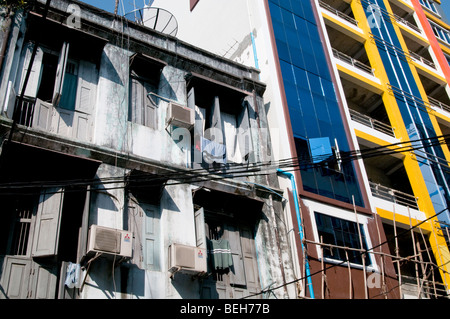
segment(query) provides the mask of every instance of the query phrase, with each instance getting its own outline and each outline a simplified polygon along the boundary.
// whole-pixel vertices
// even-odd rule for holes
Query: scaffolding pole
[[[367,252],[364,252],[363,247],[363,242],[361,232],[359,225],[355,202],[354,197],[352,194],[352,199],[353,205],[356,221],[356,226],[357,226],[360,243],[360,247],[363,252],[362,257],[362,261],[364,280],[364,285],[365,299],[368,299],[368,292],[366,271],[365,262],[365,257],[367,256]]]
[[[413,231],[412,225],[412,221],[409,206],[408,209],[407,208],[409,219],[410,229],[414,254],[415,255],[417,255],[417,251],[416,247],[414,229]],[[421,293],[420,284],[419,274],[418,267],[417,258],[416,256],[414,257],[415,265],[415,269],[417,285],[418,293],[418,297],[420,300],[420,291]]]
[[[383,254],[380,256],[381,264],[382,283],[382,290],[386,299],[387,299],[387,295],[385,292],[387,291],[386,287],[385,274],[384,268],[385,264],[385,258]],[[382,244],[380,231],[378,223],[378,219],[375,219],[376,227],[377,227],[378,239],[380,244]],[[382,245],[380,245],[380,253],[382,253],[383,252]]]
[[[395,203],[393,206],[393,223],[395,243],[395,252],[397,259],[396,261],[397,265],[398,278],[399,286],[399,292],[401,300],[403,298],[402,291],[402,283],[401,272],[400,261],[399,250],[397,233],[396,226],[396,220],[395,207]]]

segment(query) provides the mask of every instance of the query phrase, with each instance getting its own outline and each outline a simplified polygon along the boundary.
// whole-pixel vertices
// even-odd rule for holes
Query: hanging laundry
[[[69,288],[79,288],[80,284],[80,273],[81,271],[80,264],[75,264],[70,262],[68,266],[67,265],[66,276],[65,285]]]
[[[221,163],[226,164],[226,149],[225,145],[215,142],[205,138],[201,137],[201,143],[203,155],[205,162],[210,163]]]
[[[211,258],[213,269],[218,270],[226,269],[232,267],[233,263],[230,244],[229,244],[228,240],[224,239],[220,239],[218,240],[211,240],[208,242],[209,246],[209,251]]]

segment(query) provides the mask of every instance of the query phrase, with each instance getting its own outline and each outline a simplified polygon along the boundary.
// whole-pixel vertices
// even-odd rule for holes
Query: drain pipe
[[[302,230],[299,204],[297,194],[297,190],[295,181],[294,176],[292,173],[282,170],[278,168],[277,171],[280,173],[285,175],[289,177],[291,181],[291,185],[294,199],[295,206],[298,225],[301,244],[302,250],[304,254],[305,252],[305,248],[303,243],[304,237],[303,228]],[[310,298],[315,299],[314,294],[310,271],[308,259],[307,258],[305,254],[305,269],[307,280],[307,281],[309,288]]]

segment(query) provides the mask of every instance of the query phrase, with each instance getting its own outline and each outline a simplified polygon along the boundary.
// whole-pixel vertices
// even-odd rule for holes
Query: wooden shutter
[[[93,114],[94,107],[96,96],[96,91],[98,79],[98,72],[96,68],[95,64],[87,61],[82,60],[79,62],[78,79],[77,96],[75,109],[80,112],[89,114]]]
[[[222,112],[221,115],[223,123],[225,143],[226,145],[227,160],[231,161],[235,163],[242,163],[242,157],[240,153],[240,150],[238,146],[237,133],[237,126],[236,117],[234,114],[230,114]]]
[[[79,62],[78,79],[77,96],[76,98],[75,111],[73,122],[73,137],[82,141],[91,141],[91,136],[92,130],[94,109],[96,98],[98,77],[98,73],[95,64],[83,60]]]
[[[6,256],[4,262],[4,271],[2,275],[0,295],[0,299],[23,299],[27,298],[30,273],[31,265],[31,259],[19,258],[14,257]]]
[[[199,108],[195,105],[195,92],[194,88],[191,88],[188,93],[187,100],[187,105],[189,108],[194,110],[195,114],[194,130],[193,145],[193,163],[202,164],[202,153],[201,155],[202,149],[202,137],[204,133],[203,124],[204,123],[202,115]]]
[[[242,254],[245,272],[246,276],[246,281],[247,287],[250,291],[254,291],[251,289],[259,289],[259,285],[257,265],[256,258],[255,245],[252,231],[247,227],[241,227],[241,240]]]
[[[149,97],[149,93],[153,92],[155,89],[152,85],[144,81],[143,86],[143,103],[144,111],[143,109],[144,115],[144,122],[145,126],[155,129],[157,128],[156,123],[157,125],[156,118],[156,104],[155,104],[153,99],[150,95]]]
[[[30,74],[25,91],[24,95],[31,97],[36,97],[40,80],[41,70],[42,66],[43,52],[41,48],[38,48],[34,59]],[[29,65],[34,45],[30,42],[25,45],[25,51],[23,59],[23,65],[22,74],[20,80],[20,85],[19,89],[16,94],[20,95],[21,94],[24,82]]]
[[[242,251],[239,228],[233,225],[227,224],[225,227],[227,235],[226,238],[228,238],[230,244],[233,262],[233,266],[231,270],[230,277],[230,283],[236,285],[246,285],[246,277],[243,259],[243,255]]]
[[[249,155],[253,148],[250,128],[250,124],[248,110],[248,104],[252,105],[251,104],[252,99],[253,101],[253,96],[247,96],[244,100],[241,111],[237,117],[238,135],[238,146],[240,150],[240,154],[243,160],[248,159]]]
[[[57,68],[54,88],[52,102],[55,107],[59,104],[61,98],[64,80],[67,63],[68,57],[69,47],[69,43],[64,42],[60,53]]]
[[[205,250],[207,246],[206,243],[206,238],[205,223],[204,210],[205,209],[201,208],[194,212],[195,227],[196,239],[196,246],[200,248],[205,248]]]
[[[48,188],[42,192],[40,197],[35,226],[33,240],[32,256],[36,257],[41,256],[57,255],[57,250],[59,238],[60,221],[64,194],[62,188]]]
[[[35,108],[33,118],[33,122],[32,126],[35,128],[39,128],[46,131],[50,131],[52,124],[53,111],[54,109],[52,105],[39,99],[36,99],[35,106]]]
[[[31,286],[31,293],[30,298],[35,299],[55,299],[56,294],[57,280],[57,269],[55,265],[46,265],[38,263],[33,262],[32,267],[32,275],[30,284]]]
[[[143,100],[142,98],[144,94],[143,91],[144,90],[143,86],[139,80],[135,78],[131,78],[131,86],[130,88],[131,92],[130,96],[131,100],[130,103],[129,116],[129,120],[134,123],[140,124],[144,124],[143,121]]]
[[[143,258],[144,268],[146,269],[158,271],[161,270],[160,263],[161,254],[160,253],[160,240],[159,222],[160,218],[159,209],[155,206],[147,204],[141,203],[140,208],[143,213],[143,227],[142,232],[143,254]]]

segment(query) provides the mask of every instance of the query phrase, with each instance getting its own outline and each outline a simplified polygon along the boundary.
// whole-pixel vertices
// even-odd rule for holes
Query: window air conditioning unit
[[[194,126],[195,119],[195,115],[194,110],[184,106],[178,104],[170,101],[167,112],[167,126],[170,125],[181,127],[189,129]]]
[[[117,255],[124,257],[132,257],[132,233],[128,231],[104,227],[96,225],[92,225],[89,230],[88,247],[88,253],[93,252],[97,253],[97,252],[106,254]]]
[[[173,244],[169,246],[169,271],[173,273],[180,272],[188,274],[195,275],[207,272],[207,253],[206,249],[178,244]]]

